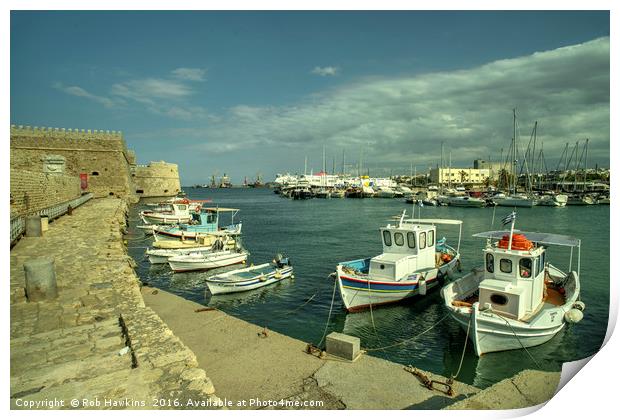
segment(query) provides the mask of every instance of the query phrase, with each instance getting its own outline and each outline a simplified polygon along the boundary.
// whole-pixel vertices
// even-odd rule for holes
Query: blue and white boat
[[[348,312],[355,312],[374,306],[396,302],[417,295],[425,295],[429,289],[439,284],[446,275],[450,275],[457,266],[460,256],[459,250],[462,230],[462,221],[443,219],[405,219],[404,211],[397,225],[390,224],[380,229],[383,246],[383,253],[375,257],[342,262],[337,265],[337,280],[341,298]],[[446,244],[444,239],[436,240],[436,228],[438,224],[459,225],[459,240],[456,249]]]
[[[278,253],[272,263],[267,263],[227,272],[209,277],[206,281],[208,288],[212,295],[234,293],[252,290],[272,284],[293,276],[293,268],[290,264],[289,259]]]
[[[239,209],[213,207],[206,207],[201,209],[199,213],[193,215],[192,222],[185,224],[181,224],[174,226],[153,226],[153,234],[156,240],[176,238],[177,239],[193,239],[199,236],[218,232],[233,235],[237,235],[241,233],[242,223],[235,224],[234,219]],[[226,226],[220,226],[220,213],[231,213],[231,224]]]

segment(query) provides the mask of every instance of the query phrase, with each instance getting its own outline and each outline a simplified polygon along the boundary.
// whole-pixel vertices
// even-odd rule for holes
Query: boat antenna
[[[400,218],[399,223],[399,228],[402,227],[402,224],[406,215],[406,209],[404,209]]]
[[[492,220],[491,224],[491,228],[493,228],[495,216],[496,210],[496,206],[493,206]]]

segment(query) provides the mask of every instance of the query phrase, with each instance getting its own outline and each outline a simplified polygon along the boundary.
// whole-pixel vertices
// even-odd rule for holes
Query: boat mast
[[[588,147],[589,139],[586,139],[585,148],[585,152],[584,171],[584,182],[583,189],[584,193],[586,191],[587,179],[587,163],[588,151]]]
[[[512,195],[516,194],[517,184],[517,179],[516,168],[517,164],[516,155],[516,109],[513,108],[513,124],[512,157],[512,172],[513,178],[512,187],[513,185],[512,191]]]

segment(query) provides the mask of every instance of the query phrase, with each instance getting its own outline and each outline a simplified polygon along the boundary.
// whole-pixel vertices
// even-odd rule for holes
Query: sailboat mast
[[[513,181],[512,186],[513,184],[512,194],[516,194],[517,186],[517,179],[516,168],[517,164],[516,159],[517,154],[516,149],[516,109],[513,109],[513,127],[512,162],[512,167]]]
[[[584,171],[584,184],[583,188],[584,192],[586,191],[587,177],[587,165],[588,151],[588,147],[589,139],[586,139],[585,148],[585,152]]]

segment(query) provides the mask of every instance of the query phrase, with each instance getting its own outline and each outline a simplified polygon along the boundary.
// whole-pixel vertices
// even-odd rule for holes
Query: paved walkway
[[[124,201],[114,198],[93,200],[74,210],[72,216],[64,216],[50,224],[43,237],[21,239],[10,253],[11,337],[11,408],[22,408],[27,404],[35,404],[34,408],[49,408],[42,403],[55,399],[71,409],[71,400],[78,400],[77,407],[100,408],[155,408],[163,398],[173,406],[164,408],[180,408],[190,400],[209,407],[217,404],[212,383],[198,364],[194,355],[152,310],[145,307],[140,291],[140,283],[133,269],[133,261],[127,255],[122,236],[126,223],[127,207]],[[38,256],[54,257],[59,296],[51,301],[35,303],[26,301],[23,262]]]
[[[363,356],[354,363],[320,359],[305,352],[306,343],[272,331],[267,331],[267,337],[262,337],[263,328],[228,315],[218,310],[195,312],[204,306],[158,289],[144,287],[142,291],[145,303],[157,313],[196,355],[200,367],[206,370],[217,387],[218,396],[231,402],[234,408],[259,408],[250,405],[251,401],[299,401],[300,407],[320,400],[321,406],[313,405],[306,408],[346,409],[403,409],[408,408],[431,409],[441,408],[479,392],[475,387],[460,383],[454,383],[455,397],[449,397],[438,391],[432,391],[425,388],[417,377],[404,370],[404,366],[367,355]],[[425,372],[432,380],[447,381],[444,377]],[[238,406],[239,401],[246,401],[246,406]]]

